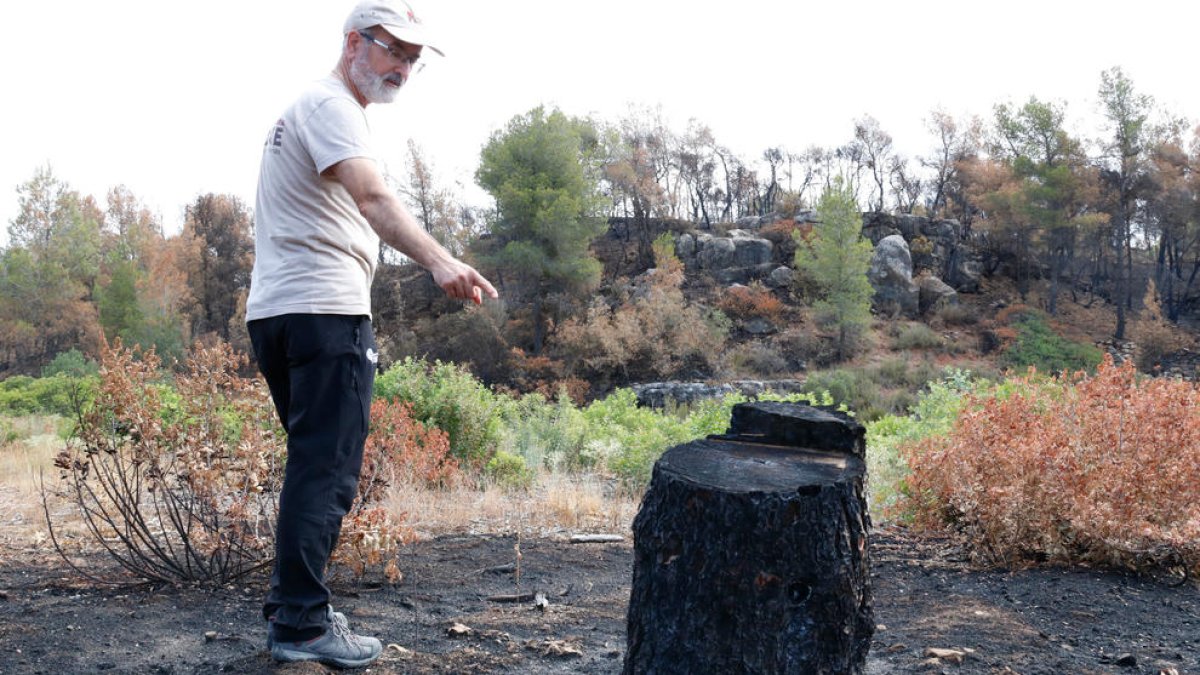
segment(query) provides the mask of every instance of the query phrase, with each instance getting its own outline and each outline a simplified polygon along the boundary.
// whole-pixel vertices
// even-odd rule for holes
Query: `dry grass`
[[[557,533],[603,533],[626,534],[639,505],[638,496],[628,494],[609,483],[592,476],[572,476],[551,473],[542,475],[528,491],[514,491],[491,485],[481,488],[463,487],[446,490],[437,490],[414,485],[394,486],[387,502],[392,510],[407,514],[407,524],[423,537],[447,533],[514,533],[545,536]]]
[[[528,490],[513,490],[495,485],[434,489],[412,484],[392,486],[387,507],[406,514],[406,522],[421,538],[450,533],[479,534],[515,534],[537,537],[582,533],[628,534],[640,501],[640,493],[631,493],[614,482],[601,477],[543,473]],[[3,547],[13,553],[18,550],[50,552],[42,508],[41,476],[54,480],[53,459],[65,443],[58,433],[61,420],[53,417],[25,417],[6,420],[6,426],[16,438],[0,446],[0,536]],[[81,523],[70,515],[71,505],[52,498],[51,509],[63,515],[56,518],[68,548],[76,548],[88,539]]]
[[[11,431],[16,438],[0,444],[0,488],[21,496],[40,495],[39,478],[41,473],[52,469],[54,456],[63,448],[64,442],[58,433],[63,420],[56,416],[25,416],[4,419],[4,428]]]
[[[51,416],[30,416],[5,419],[5,427],[14,431],[17,438],[0,445],[0,515],[0,542],[9,550],[41,549],[48,545],[43,512],[40,486],[43,472],[48,479],[54,476],[53,459],[64,444],[58,433],[61,419]]]

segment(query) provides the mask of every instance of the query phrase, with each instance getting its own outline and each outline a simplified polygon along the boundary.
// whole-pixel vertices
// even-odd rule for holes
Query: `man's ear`
[[[362,38],[357,31],[351,31],[345,35],[345,41],[343,47],[343,56],[353,58],[355,51],[362,40]]]

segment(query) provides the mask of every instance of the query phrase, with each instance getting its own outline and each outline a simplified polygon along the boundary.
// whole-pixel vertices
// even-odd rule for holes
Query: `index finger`
[[[495,299],[499,297],[498,291],[495,289],[489,281],[477,272],[475,272],[475,287],[474,291],[477,292],[480,290],[487,293],[490,298]]]

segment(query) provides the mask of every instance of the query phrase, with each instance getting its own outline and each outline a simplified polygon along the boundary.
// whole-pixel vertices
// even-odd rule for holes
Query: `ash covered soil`
[[[872,533],[872,577],[877,630],[866,673],[1200,673],[1200,592],[1193,582],[1174,589],[1161,581],[1087,569],[986,570],[976,567],[951,540],[882,527]],[[620,673],[625,646],[625,615],[632,572],[631,543],[571,544],[564,538],[523,539],[499,536],[444,536],[411,545],[400,559],[405,580],[396,586],[336,581],[334,605],[362,632],[379,636],[389,647],[378,662],[360,673]],[[259,576],[217,591],[183,587],[99,587],[74,576],[55,558],[44,553],[8,550],[0,562],[0,673],[324,673],[326,668],[313,664],[274,665],[264,647],[264,625],[257,619],[266,578]],[[502,601],[496,597],[541,592],[549,604],[540,608],[532,601]]]

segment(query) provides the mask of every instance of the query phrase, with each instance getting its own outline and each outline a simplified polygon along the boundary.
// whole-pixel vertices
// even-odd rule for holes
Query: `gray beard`
[[[400,81],[401,87],[404,83],[396,75],[381,76],[372,71],[367,62],[365,49],[355,56],[350,65],[350,76],[353,83],[363,97],[370,103],[384,104],[393,102],[399,92],[399,87],[392,87],[387,84],[388,81]]]

